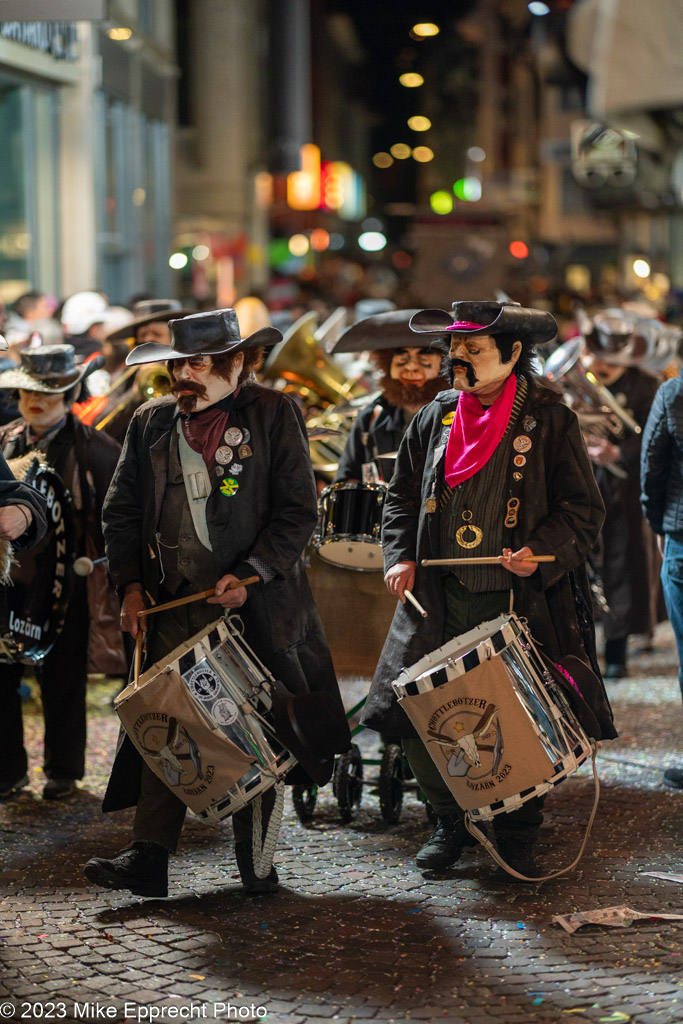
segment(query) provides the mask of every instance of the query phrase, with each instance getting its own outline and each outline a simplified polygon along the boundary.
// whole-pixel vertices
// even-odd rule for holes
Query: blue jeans
[[[674,631],[679,661],[679,683],[681,687],[681,694],[683,699],[683,543],[667,535],[665,540],[664,555],[661,573],[661,577],[665,602],[668,616]]]

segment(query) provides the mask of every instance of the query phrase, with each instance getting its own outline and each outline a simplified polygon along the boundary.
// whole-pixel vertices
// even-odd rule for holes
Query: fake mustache
[[[452,358],[448,357],[446,361],[447,371],[451,385],[453,384],[454,378],[453,370],[457,367],[462,367],[465,371],[467,382],[470,387],[474,387],[478,379],[471,364],[458,358]]]
[[[180,395],[187,398],[194,396],[198,398],[205,398],[207,394],[205,387],[197,382],[189,381],[174,381],[171,385],[171,393],[175,396]]]

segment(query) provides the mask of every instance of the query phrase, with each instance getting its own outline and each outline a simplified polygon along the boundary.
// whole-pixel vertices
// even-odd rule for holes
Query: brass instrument
[[[367,393],[367,388],[360,382],[349,381],[345,373],[325,351],[323,345],[322,328],[316,330],[317,314],[310,312],[300,317],[287,331],[282,341],[271,350],[260,374],[265,381],[282,382],[281,389],[300,398],[306,409],[315,406],[328,408],[339,402]]]
[[[165,365],[153,363],[141,366],[132,366],[118,379],[117,385],[128,379],[131,375],[129,369],[135,372],[134,393],[135,399],[139,399],[139,405],[152,399],[162,397],[170,393],[171,385],[171,376]],[[122,400],[94,426],[96,430],[103,430],[110,421],[128,405],[132,397],[128,389]]]

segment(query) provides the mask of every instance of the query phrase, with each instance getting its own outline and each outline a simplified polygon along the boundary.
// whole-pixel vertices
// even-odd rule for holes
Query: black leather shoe
[[[526,838],[513,836],[498,836],[495,841],[500,855],[512,869],[532,879],[540,877],[542,872],[535,860],[533,854],[534,840]],[[505,872],[507,880],[522,881],[522,879],[517,879]]]
[[[58,800],[67,798],[75,792],[75,782],[73,779],[61,778],[53,778],[48,779],[43,789],[43,799],[48,800]]]
[[[452,816],[439,816],[437,820],[437,827],[431,836],[417,854],[416,859],[417,866],[421,869],[442,870],[447,869],[458,861],[464,848],[477,845],[477,841],[467,830],[463,820]]]
[[[252,840],[246,840],[235,843],[235,854],[244,892],[250,895],[258,895],[278,892],[279,886],[279,880],[276,868],[272,866],[268,875],[264,878],[259,878],[253,870]]]
[[[128,889],[133,895],[153,897],[166,897],[168,893],[168,850],[159,844],[152,842],[138,841],[120,852],[116,857],[109,859],[96,857],[89,860],[84,867],[84,873],[91,882],[109,889]]]
[[[664,783],[674,788],[683,789],[683,769],[672,768],[664,772],[663,779]]]
[[[0,801],[8,800],[29,784],[29,780],[28,775],[24,775],[23,777],[15,781],[1,780],[0,783]]]

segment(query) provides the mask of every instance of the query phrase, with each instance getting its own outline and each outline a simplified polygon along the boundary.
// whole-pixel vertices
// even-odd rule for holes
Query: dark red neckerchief
[[[208,470],[212,469],[215,463],[215,453],[218,447],[225,444],[224,435],[228,423],[229,415],[238,391],[235,391],[224,399],[205,409],[186,417],[181,417],[183,434],[189,446],[196,452],[201,453]]]

